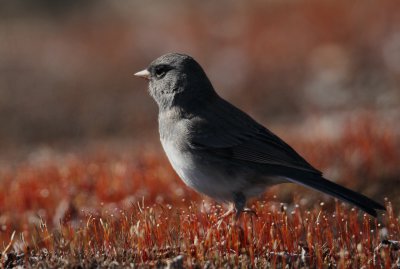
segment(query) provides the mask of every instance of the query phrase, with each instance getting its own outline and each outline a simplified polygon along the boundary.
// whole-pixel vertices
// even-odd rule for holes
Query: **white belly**
[[[230,180],[226,178],[213,167],[200,164],[199,162],[191,153],[179,150],[172,144],[162,140],[161,141],[165,152],[173,168],[185,184],[197,191],[218,200],[230,200],[233,193],[239,186],[233,186],[236,184],[229,183]],[[236,183],[240,183],[237,180]]]

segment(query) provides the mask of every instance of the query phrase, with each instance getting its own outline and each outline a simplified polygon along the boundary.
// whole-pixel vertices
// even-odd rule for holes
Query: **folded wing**
[[[305,171],[315,174],[321,175],[322,173],[313,167],[292,148],[277,136],[266,128],[259,124],[246,114],[222,99],[219,99],[219,105],[214,105],[207,107],[208,111],[204,111],[199,117],[192,119],[191,124],[196,126],[190,136],[190,145],[193,149],[206,150],[211,153],[229,158],[252,163],[274,165],[299,169]],[[207,116],[213,117],[213,120],[207,120]]]

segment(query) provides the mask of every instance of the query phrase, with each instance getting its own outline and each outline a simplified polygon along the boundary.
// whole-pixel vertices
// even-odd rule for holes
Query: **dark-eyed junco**
[[[233,210],[238,218],[245,209],[247,198],[258,196],[264,192],[267,187],[280,183],[291,182],[303,185],[328,194],[353,204],[373,216],[377,216],[376,210],[385,210],[384,206],[360,194],[332,182],[323,177],[321,172],[313,167],[292,148],[272,132],[258,123],[245,113],[222,98],[217,94],[202,68],[193,58],[187,55],[175,53],[171,53],[162,56],[153,61],[148,68],[134,75],[146,78],[149,82],[149,92],[159,106],[159,130],[161,143],[174,169],[183,181],[190,187],[219,201],[230,202],[234,205]]]

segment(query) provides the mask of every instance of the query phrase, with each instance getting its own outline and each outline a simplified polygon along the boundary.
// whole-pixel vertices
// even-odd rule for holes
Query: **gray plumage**
[[[247,199],[262,194],[268,186],[286,182],[291,182],[303,185],[331,195],[355,205],[373,216],[377,216],[376,209],[385,210],[382,205],[360,194],[345,188],[322,177],[322,173],[313,167],[292,148],[269,130],[258,123],[245,113],[220,97],[216,92],[200,65],[191,57],[183,54],[171,53],[162,56],[152,62],[148,68],[135,74],[149,79],[149,92],[159,106],[159,125],[160,139],[164,149],[175,171],[188,186],[219,201],[232,202],[238,215],[243,211]]]

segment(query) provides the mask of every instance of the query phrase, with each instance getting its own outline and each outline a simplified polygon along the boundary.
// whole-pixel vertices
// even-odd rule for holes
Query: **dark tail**
[[[372,216],[377,217],[377,213],[376,210],[386,210],[384,206],[365,196],[359,193],[353,191],[330,181],[318,175],[296,170],[288,171],[290,174],[290,176],[287,175],[289,181],[309,187],[330,195],[335,197],[339,199],[350,203],[358,207],[364,211]]]

